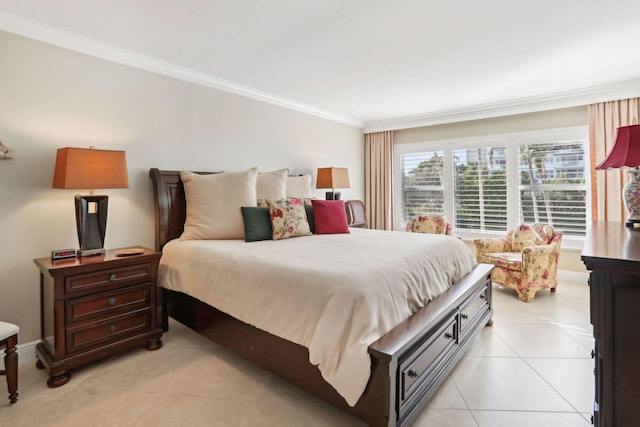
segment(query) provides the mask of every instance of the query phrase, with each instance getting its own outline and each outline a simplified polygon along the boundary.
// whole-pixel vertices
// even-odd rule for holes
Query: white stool
[[[0,349],[4,347],[5,349],[5,354],[4,358],[5,370],[0,370],[0,375],[6,375],[7,379],[7,384],[9,395],[9,400],[11,404],[16,403],[18,396],[18,355],[16,351],[17,341],[17,335],[19,332],[19,327],[10,323],[0,321]]]

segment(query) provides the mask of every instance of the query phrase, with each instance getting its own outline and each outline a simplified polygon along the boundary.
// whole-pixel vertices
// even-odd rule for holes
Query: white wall
[[[264,171],[287,167],[294,173],[313,173],[319,167],[336,166],[349,167],[351,189],[342,190],[344,199],[362,199],[364,194],[364,144],[361,130],[356,128],[264,103],[123,66],[0,31],[0,139],[14,150],[14,159],[0,161],[0,319],[18,324],[21,328],[20,341],[24,343],[39,339],[39,274],[32,259],[48,256],[53,249],[77,247],[73,199],[76,190],[51,189],[56,149],[67,146],[126,150],[131,188],[103,191],[110,196],[109,214],[105,247],[110,248],[142,245],[153,247],[154,239],[151,182],[148,176],[148,168],[239,171],[256,165]],[[317,190],[317,197],[324,198],[324,190]]]

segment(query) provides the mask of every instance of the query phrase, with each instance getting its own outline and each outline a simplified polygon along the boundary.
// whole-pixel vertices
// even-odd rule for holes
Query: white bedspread
[[[460,239],[450,236],[358,229],[351,229],[351,234],[317,235],[280,240],[247,243],[239,240],[212,240],[171,241],[164,248],[159,271],[159,285],[186,293],[244,322],[308,348],[311,362],[317,365],[323,376],[353,407],[364,390],[370,375],[370,358],[367,352],[368,346],[472,270],[476,263],[473,253]]]

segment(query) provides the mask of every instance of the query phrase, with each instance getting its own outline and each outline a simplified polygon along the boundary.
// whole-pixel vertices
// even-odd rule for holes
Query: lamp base
[[[105,250],[104,248],[101,248],[97,249],[93,249],[81,250],[83,249],[78,250],[77,255],[80,257],[85,257],[101,255],[105,254]]]
[[[77,231],[80,247],[78,253],[80,257],[89,256],[104,254],[104,244],[106,228],[108,201],[108,195],[76,195],[75,200]]]
[[[325,193],[326,199],[327,200],[340,200],[341,198],[341,193],[339,192],[333,192],[329,191]]]

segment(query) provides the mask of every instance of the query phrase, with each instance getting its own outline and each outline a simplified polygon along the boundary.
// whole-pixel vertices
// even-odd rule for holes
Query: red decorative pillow
[[[313,209],[313,213],[315,225],[315,234],[332,234],[349,233],[349,229],[344,202],[341,200],[320,200],[312,199],[311,201]]]

